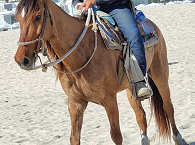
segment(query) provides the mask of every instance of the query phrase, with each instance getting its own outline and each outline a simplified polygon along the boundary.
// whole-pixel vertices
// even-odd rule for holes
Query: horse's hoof
[[[184,139],[182,137],[180,133],[179,132],[177,136],[173,135],[173,140],[175,141],[175,145],[188,145]]]
[[[141,145],[150,145],[150,142],[147,136],[142,134],[141,137]]]

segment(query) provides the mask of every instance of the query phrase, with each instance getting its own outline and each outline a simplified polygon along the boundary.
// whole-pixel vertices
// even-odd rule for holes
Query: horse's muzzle
[[[33,68],[33,61],[29,58],[25,56],[24,57],[20,62],[15,59],[15,60],[20,67],[25,70],[32,70]]]

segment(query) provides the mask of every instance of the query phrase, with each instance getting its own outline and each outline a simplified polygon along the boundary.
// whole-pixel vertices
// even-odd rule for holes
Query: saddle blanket
[[[97,10],[96,13],[96,17],[99,29],[105,44],[107,48],[114,49],[114,50],[119,49],[117,50],[122,50],[122,46],[121,46],[125,41],[124,37],[122,33],[116,25],[116,24],[113,18],[108,14],[102,11]],[[140,32],[142,36],[142,41],[144,45],[145,49],[149,48],[153,46],[157,43],[158,43],[158,38],[155,32],[152,34],[147,35],[144,33],[142,25],[138,24],[138,27]],[[150,23],[149,21],[148,19],[148,23]]]

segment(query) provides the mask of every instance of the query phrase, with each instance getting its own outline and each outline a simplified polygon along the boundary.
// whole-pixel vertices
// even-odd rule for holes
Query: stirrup
[[[150,99],[151,96],[150,95],[148,96],[142,96],[140,97],[136,96],[136,100],[143,101],[147,99]]]
[[[138,82],[135,87],[136,87],[136,100],[138,100],[142,101],[151,97],[153,93],[152,92],[152,91],[145,81],[141,81],[143,82]]]
[[[144,84],[145,86],[145,87],[149,89],[150,93],[150,95],[142,96],[140,96],[136,95],[136,99],[142,101],[146,99],[148,99],[153,96],[153,92],[152,88],[151,88],[149,83],[148,80],[148,75],[146,71],[146,74],[144,78],[144,82],[142,82],[146,84]],[[137,90],[136,89],[136,91],[137,91]]]

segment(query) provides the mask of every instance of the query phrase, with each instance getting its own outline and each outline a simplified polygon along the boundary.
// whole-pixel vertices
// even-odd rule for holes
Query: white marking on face
[[[24,19],[25,13],[24,7],[21,14]]]

